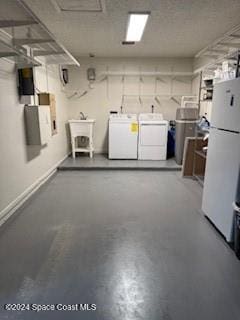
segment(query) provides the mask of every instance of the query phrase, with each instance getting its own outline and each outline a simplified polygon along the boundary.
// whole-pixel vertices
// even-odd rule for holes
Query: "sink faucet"
[[[80,112],[80,120],[86,120],[87,119],[87,115],[86,117],[83,112]]]

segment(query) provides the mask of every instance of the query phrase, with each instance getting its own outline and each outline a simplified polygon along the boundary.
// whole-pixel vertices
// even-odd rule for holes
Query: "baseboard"
[[[57,171],[57,168],[61,162],[65,160],[69,155],[68,153],[64,158],[59,161],[43,175],[39,178],[22,193],[15,199],[6,207],[2,210],[0,212],[0,226],[13,215],[15,211],[21,207],[31,196]]]

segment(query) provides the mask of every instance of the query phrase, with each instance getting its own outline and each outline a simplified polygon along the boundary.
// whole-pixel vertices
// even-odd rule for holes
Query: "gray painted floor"
[[[91,160],[88,155],[80,155],[74,159],[71,157],[69,157],[61,163],[58,169],[61,170],[83,170],[88,169],[86,170],[93,169],[131,169],[140,170],[144,169],[149,170],[147,169],[154,170],[164,170],[171,171],[169,170],[177,171],[181,170],[181,166],[177,165],[177,164],[174,158],[163,161],[153,161],[131,160],[109,160],[106,155],[100,154],[96,154]]]
[[[181,179],[180,174],[175,172],[129,171],[105,171],[60,172],[36,194],[31,199],[9,222],[0,228],[0,303],[70,303],[97,303],[97,311],[79,312],[64,312],[56,311],[35,313],[31,311],[17,312],[0,310],[0,319],[29,319],[34,320],[41,319],[142,320],[238,320],[240,313],[240,262],[236,259],[234,254],[199,211],[201,200],[201,187],[194,181]]]

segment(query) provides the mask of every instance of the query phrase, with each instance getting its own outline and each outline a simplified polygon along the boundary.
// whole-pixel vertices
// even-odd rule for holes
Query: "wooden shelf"
[[[208,132],[209,134],[209,130],[200,130],[198,129],[197,128],[196,133],[199,137],[204,137]]]
[[[207,155],[207,150],[202,148],[207,147],[208,141],[205,137],[206,134],[209,133],[209,129],[203,129],[197,126],[195,132],[195,137],[186,138],[184,150],[184,155],[183,176],[194,177],[203,187]],[[201,107],[201,102],[209,102],[213,99],[203,99],[202,93],[205,93],[201,90],[213,91],[213,85],[206,85],[203,83],[202,72],[200,73],[199,94],[199,112]]]
[[[201,89],[206,90],[213,91],[214,87],[212,86],[203,86],[205,87],[201,87]]]
[[[207,157],[207,153],[203,151],[199,150],[195,150],[195,153],[200,156],[204,158],[205,160]]]
[[[204,176],[200,175],[194,175],[196,174],[192,175],[195,177],[201,186],[205,185],[204,184]]]

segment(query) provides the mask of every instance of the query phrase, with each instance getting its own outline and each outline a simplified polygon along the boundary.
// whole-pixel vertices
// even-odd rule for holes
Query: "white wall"
[[[110,110],[120,111],[122,103],[122,94],[151,95],[160,95],[160,105],[151,98],[142,98],[142,105],[140,105],[138,97],[127,98],[123,105],[123,112],[150,112],[152,103],[155,107],[155,112],[161,112],[167,120],[174,119],[178,105],[167,98],[163,99],[162,95],[177,95],[192,94],[192,83],[191,78],[184,78],[172,79],[168,76],[160,76],[156,83],[155,78],[143,76],[141,82],[139,76],[125,77],[123,82],[122,76],[110,76],[105,79],[103,73],[107,71],[132,72],[147,71],[176,72],[180,71],[187,72],[192,71],[192,59],[105,59],[80,59],[81,67],[70,67],[70,84],[63,90],[59,80],[58,67],[36,67],[36,86],[38,90],[54,93],[56,97],[58,134],[53,136],[45,148],[26,145],[24,121],[24,105],[20,104],[17,91],[16,74],[14,65],[1,59],[0,66],[0,145],[1,149],[0,164],[0,212],[7,207],[28,188],[32,185],[68,153],[67,120],[71,118],[78,118],[81,110],[91,118],[96,118],[95,136],[94,141],[97,152],[107,152],[107,124]],[[89,89],[86,77],[86,71],[89,66],[96,67],[97,81],[93,84],[93,88]],[[75,91],[81,93],[87,90],[88,94],[79,99],[67,99],[65,95],[70,95]]]
[[[59,80],[58,67],[48,67],[48,74],[44,67],[36,67],[36,85],[39,90],[44,91],[49,91],[56,95],[58,134],[52,137],[46,147],[41,149],[39,146],[27,146],[25,138],[24,117],[24,106],[19,103],[16,80],[16,73],[13,65],[1,59],[0,66],[0,165],[0,212],[25,191],[30,186],[34,183],[59,161],[68,153],[67,137],[66,132],[66,122],[68,118],[68,102],[65,95],[61,90],[61,85]]]
[[[129,76],[125,77],[112,75],[104,78],[104,72],[126,72],[162,72],[192,72],[193,63],[192,59],[169,59],[165,58],[157,59],[128,59],[114,58],[110,59],[104,58],[98,58],[84,59],[78,58],[81,64],[81,68],[73,67],[69,68],[69,74],[70,82],[66,89],[69,96],[75,91],[79,92],[78,96],[85,91],[89,92],[81,98],[72,97],[69,101],[69,114],[70,118],[79,118],[79,112],[82,111],[90,118],[96,118],[95,134],[94,141],[96,152],[107,152],[107,128],[109,112],[111,110],[119,111],[122,104],[124,112],[140,113],[141,112],[151,112],[151,105],[155,105],[155,112],[163,113],[164,118],[168,120],[175,119],[176,110],[179,106],[173,101],[169,99],[169,95],[188,95],[192,94],[192,81],[191,77],[179,77],[174,79],[169,76],[158,76],[157,82],[155,76],[138,76]],[[92,89],[89,89],[89,84],[87,80],[86,72],[89,67],[96,67],[97,80],[92,85]],[[144,98],[143,95],[159,95],[160,105],[155,101],[153,97]],[[122,94],[137,95],[136,97],[126,97],[123,104],[122,98]],[[138,94],[142,96],[140,105]],[[180,102],[180,96],[176,97]]]

